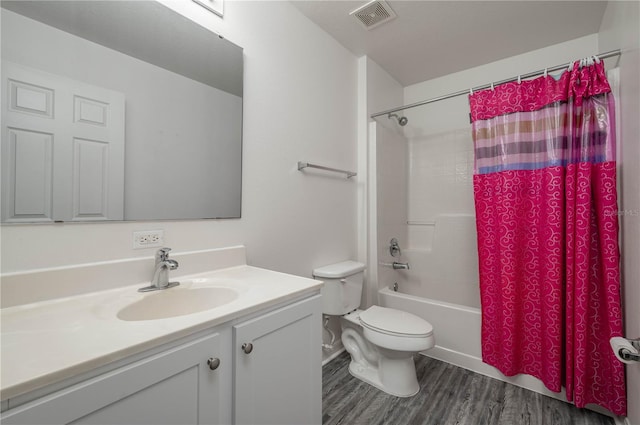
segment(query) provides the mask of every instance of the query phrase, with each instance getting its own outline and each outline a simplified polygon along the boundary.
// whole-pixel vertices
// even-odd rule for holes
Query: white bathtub
[[[561,400],[566,401],[565,393],[555,393],[550,391],[536,378],[526,375],[520,375],[509,377],[502,375],[497,369],[482,362],[481,353],[481,310],[479,309],[401,293],[386,287],[378,291],[379,301],[380,306],[393,308],[409,312],[423,318],[432,324],[436,342],[436,347],[421,353],[427,356],[453,364],[493,378],[495,378]]]

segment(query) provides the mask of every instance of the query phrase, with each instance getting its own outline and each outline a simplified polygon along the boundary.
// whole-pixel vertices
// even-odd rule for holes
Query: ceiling
[[[369,31],[364,28],[355,18],[348,16],[350,12],[367,3],[367,1],[328,1],[298,0],[292,2],[300,11],[357,56],[367,55],[404,86],[427,80],[598,32],[607,2],[603,1],[413,1],[386,0],[397,15],[395,19]]]

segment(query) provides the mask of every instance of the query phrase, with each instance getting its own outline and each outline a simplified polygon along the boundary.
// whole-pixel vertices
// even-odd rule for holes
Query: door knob
[[[218,358],[212,358],[214,357],[207,359],[207,363],[210,369],[211,370],[215,370],[219,367],[220,363],[220,359]]]
[[[248,354],[252,352],[253,348],[253,347],[252,343],[244,343],[241,348],[244,352],[244,353]]]

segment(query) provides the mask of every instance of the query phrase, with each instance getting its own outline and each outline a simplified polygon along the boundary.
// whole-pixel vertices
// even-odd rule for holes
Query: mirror
[[[242,49],[155,1],[51,1],[3,1],[1,10],[2,74],[2,223],[225,218],[241,217],[241,185],[243,58]]]

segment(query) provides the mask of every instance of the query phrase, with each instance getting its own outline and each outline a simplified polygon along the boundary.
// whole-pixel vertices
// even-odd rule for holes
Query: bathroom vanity
[[[321,423],[321,282],[243,265],[179,277],[181,285],[158,294],[139,294],[135,285],[15,306],[2,309],[2,424],[68,423],[151,424],[302,424]],[[170,291],[198,291],[217,288],[233,289],[238,295],[222,305],[191,314],[182,314],[182,306],[178,306],[179,316],[146,320],[144,308],[123,320],[117,315],[128,307],[154,296],[171,296]],[[201,257],[193,263],[207,263]],[[185,255],[180,264],[189,264]]]

